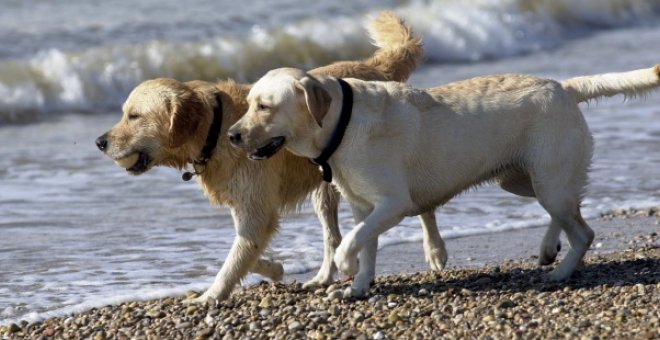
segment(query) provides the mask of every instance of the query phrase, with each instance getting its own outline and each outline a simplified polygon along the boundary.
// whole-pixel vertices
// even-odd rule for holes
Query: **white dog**
[[[350,293],[357,296],[365,294],[370,283],[360,276],[357,255],[363,249],[372,252],[379,235],[399,223],[405,217],[432,210],[466,189],[485,181],[494,180],[504,189],[518,195],[535,197],[552,218],[542,245],[541,261],[556,257],[558,236],[562,229],[567,235],[571,248],[561,263],[549,275],[556,280],[566,280],[581,262],[594,237],[594,232],[581,217],[580,206],[593,149],[591,136],[577,103],[594,98],[619,94],[635,95],[660,85],[660,65],[648,69],[575,78],[560,82],[523,75],[506,74],[474,78],[426,90],[415,89],[403,83],[389,82],[369,82],[353,79],[340,80],[329,77],[315,78],[298,69],[281,69],[270,71],[254,85],[248,96],[249,112],[228,131],[231,142],[253,154],[258,150],[270,149],[269,157],[283,146],[295,154],[312,159],[324,153],[318,163],[325,164],[324,171],[333,173],[332,180],[353,209],[357,226],[345,236],[336,251],[334,259],[338,269],[349,275],[358,274],[352,285]]]

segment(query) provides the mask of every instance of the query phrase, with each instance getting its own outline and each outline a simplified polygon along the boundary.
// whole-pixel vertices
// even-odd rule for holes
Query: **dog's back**
[[[390,82],[366,82],[351,79],[350,82],[356,93],[355,113],[349,128],[361,131],[351,135],[353,145],[370,145],[369,157],[360,161],[393,164],[404,164],[413,197],[420,208],[425,209],[442,204],[465,189],[500,175],[505,170],[525,164],[537,152],[538,140],[552,142],[558,140],[550,134],[560,134],[567,138],[579,138],[580,151],[574,156],[590,158],[591,140],[588,136],[586,124],[577,106],[558,82],[524,75],[496,75],[457,82],[426,90],[415,89],[405,84]],[[543,148],[554,147],[547,144]]]

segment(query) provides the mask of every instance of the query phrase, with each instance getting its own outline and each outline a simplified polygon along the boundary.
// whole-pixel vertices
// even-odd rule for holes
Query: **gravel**
[[[634,235],[625,250],[588,257],[583,268],[568,281],[561,283],[546,281],[546,275],[550,267],[539,268],[534,261],[506,261],[496,266],[394,275],[378,277],[368,296],[363,299],[344,298],[339,292],[351,282],[338,282],[328,289],[304,290],[301,284],[266,283],[238,289],[225,301],[188,306],[182,302],[187,296],[145,301],[133,301],[54,318],[31,324],[26,322],[0,326],[0,339],[34,338],[93,339],[173,339],[294,338],[329,339],[460,338],[569,338],[602,339],[619,338],[660,339],[660,239],[657,226],[651,226],[648,233]],[[635,211],[612,212],[607,218],[650,213]],[[656,208],[650,216],[659,216]],[[189,292],[188,297],[199,293]]]

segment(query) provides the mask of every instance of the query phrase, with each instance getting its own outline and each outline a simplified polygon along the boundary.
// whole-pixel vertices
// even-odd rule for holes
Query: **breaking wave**
[[[137,44],[107,44],[76,51],[53,49],[43,50],[21,59],[0,59],[0,123],[31,122],[44,115],[62,112],[104,112],[118,109],[130,90],[143,80],[158,77],[169,77],[181,80],[211,80],[233,78],[239,81],[253,81],[270,69],[283,66],[310,68],[337,60],[367,57],[375,48],[368,43],[363,24],[366,18],[379,12],[375,9],[353,17],[341,16],[321,19],[313,17],[287,24],[276,30],[267,30],[256,25],[242,35],[209,37],[199,41],[185,42],[155,40]],[[557,47],[565,41],[596,30],[637,25],[657,25],[660,20],[660,3],[652,0],[532,0],[466,1],[445,0],[441,1],[414,1],[394,9],[423,37],[427,62],[473,62],[486,59],[505,58]]]

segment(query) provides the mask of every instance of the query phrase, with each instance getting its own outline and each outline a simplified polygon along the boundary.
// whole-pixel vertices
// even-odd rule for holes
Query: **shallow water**
[[[134,64],[135,74],[114,73],[107,79],[93,71],[123,60],[130,64],[136,60],[118,45],[134,42],[146,50],[158,51],[167,61],[162,64],[165,76],[181,64],[173,50],[191,36],[226,39],[243,34],[255,36],[249,16],[243,17],[244,26],[217,38],[224,30],[198,28],[231,25],[211,14],[181,31],[181,37],[166,29],[156,38],[138,29],[135,37],[118,29],[126,22],[109,12],[99,23],[103,43],[86,41],[81,32],[93,22],[81,12],[81,22],[70,23],[74,43],[68,45],[52,37],[54,50],[30,54],[31,46],[2,52],[0,62],[0,95],[43,86],[41,105],[20,96],[0,96],[0,114],[26,123],[0,125],[0,229],[5,237],[0,238],[0,324],[19,319],[31,320],[129,299],[148,298],[208,287],[235,237],[228,209],[211,207],[195,183],[180,181],[180,172],[160,167],[138,177],[129,176],[96,150],[92,140],[119,120],[118,108],[130,88],[141,79],[159,75],[158,65]],[[520,72],[558,79],[584,74],[629,70],[658,64],[657,45],[660,40],[660,26],[648,21],[630,27],[622,18],[617,29],[567,28],[556,22],[533,31],[510,0],[495,10],[475,5],[462,13],[457,4],[450,8],[467,22],[491,23],[464,27],[454,22],[450,37],[443,36],[449,19],[437,20],[445,26],[435,26],[432,15],[442,16],[435,4],[422,9],[417,1],[397,8],[423,34],[430,57],[409,82],[422,88],[487,73]],[[584,202],[584,215],[592,217],[612,208],[657,206],[660,202],[660,92],[625,102],[619,97],[582,106],[596,143],[590,183]],[[545,225],[547,216],[534,200],[516,197],[491,186],[485,186],[454,199],[436,212],[444,238],[473,234]],[[322,256],[321,229],[309,206],[299,214],[283,218],[281,231],[272,244],[270,256],[284,262],[287,273],[298,273],[318,268]],[[421,233],[417,219],[409,218],[381,238],[381,245],[403,242],[421,242]],[[17,82],[6,73],[11,63],[29,66],[50,74],[60,73],[50,85],[27,78]],[[291,30],[293,26],[300,32],[312,32],[327,25],[326,20],[311,20],[306,13],[277,13]],[[347,20],[346,32],[326,37],[332,42],[361,32],[360,20],[338,10],[327,20]],[[509,51],[505,47],[518,41],[491,40],[507,31],[515,32],[511,27],[527,27],[525,32],[537,32]],[[340,221],[345,232],[353,221],[347,206],[341,206]],[[34,61],[58,53],[62,63],[49,66]],[[163,14],[135,20],[155,27]],[[375,11],[373,3],[358,2],[356,12]],[[110,50],[120,51],[103,62],[95,57]],[[32,34],[40,36],[53,27],[46,22]],[[159,39],[157,46],[170,44],[167,50],[150,47],[150,39]],[[247,78],[248,66],[229,75]],[[263,32],[271,35],[279,24],[273,21]],[[191,70],[185,76],[204,78],[200,70]],[[325,62],[310,57],[302,66]],[[248,283],[260,279],[256,276],[249,276]],[[489,28],[498,34],[487,35]],[[446,63],[459,58],[460,63]]]

